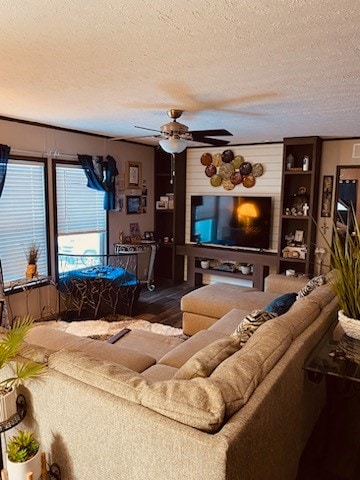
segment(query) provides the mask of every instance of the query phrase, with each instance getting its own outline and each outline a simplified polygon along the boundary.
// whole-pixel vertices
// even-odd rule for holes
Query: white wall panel
[[[242,155],[244,159],[252,164],[257,163],[261,163],[264,168],[264,172],[262,176],[257,178],[255,186],[251,188],[245,188],[242,184],[235,186],[234,190],[228,191],[221,187],[211,187],[210,180],[205,174],[205,167],[201,164],[200,159],[202,154],[207,152],[213,155],[224,151],[225,147],[215,148],[189,148],[187,151],[187,170],[186,189],[187,193],[186,216],[186,231],[185,240],[187,244],[190,240],[190,199],[191,195],[227,195],[232,196],[236,195],[247,196],[272,196],[272,233],[271,250],[277,250],[279,223],[282,167],[282,161],[283,143],[275,144],[251,145],[229,147],[234,153],[234,155]]]

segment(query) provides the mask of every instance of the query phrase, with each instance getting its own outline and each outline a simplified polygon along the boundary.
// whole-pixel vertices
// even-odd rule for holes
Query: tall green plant
[[[332,244],[324,237],[330,253],[332,267],[338,271],[332,283],[332,285],[337,296],[340,309],[343,310],[345,315],[350,318],[360,320],[360,227],[354,211],[352,211],[351,218],[354,226],[352,235],[348,232],[344,239],[340,234],[335,225],[334,228]]]
[[[11,329],[5,333],[0,342],[0,370],[6,365],[13,361],[15,362],[14,375],[0,381],[0,391],[7,391],[13,387],[20,385],[27,379],[38,376],[43,373],[46,367],[42,364],[37,363],[31,360],[22,360],[24,361],[15,360],[24,342],[26,336],[34,324],[31,316],[27,315],[27,316],[18,318],[14,323]]]

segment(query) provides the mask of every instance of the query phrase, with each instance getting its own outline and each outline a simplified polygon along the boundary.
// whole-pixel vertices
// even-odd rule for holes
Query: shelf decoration
[[[255,163],[253,166],[250,162],[245,161],[244,157],[240,155],[234,155],[233,150],[224,150],[222,154],[218,153],[213,155],[210,153],[206,153],[202,154],[200,161],[203,166],[205,166],[205,174],[210,180],[210,184],[214,187],[218,187],[222,185],[225,190],[231,190],[235,188],[235,186],[242,184],[245,188],[252,188],[256,182],[256,178],[262,176],[264,172],[263,164],[259,163]]]

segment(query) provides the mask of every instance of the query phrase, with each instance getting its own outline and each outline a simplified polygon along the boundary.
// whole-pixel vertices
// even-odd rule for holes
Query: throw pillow
[[[296,301],[297,293],[293,292],[291,293],[287,293],[280,296],[271,301],[264,309],[267,312],[275,313],[279,316],[287,312],[295,301]]]
[[[304,297],[308,295],[317,287],[322,285],[326,283],[326,279],[324,275],[320,275],[318,276],[313,278],[298,292],[296,300],[297,300]]]
[[[240,348],[244,345],[260,326],[267,321],[276,317],[277,317],[277,314],[270,312],[268,312],[263,309],[256,309],[251,312],[247,315],[244,318],[239,324],[235,330],[232,335],[240,336]]]

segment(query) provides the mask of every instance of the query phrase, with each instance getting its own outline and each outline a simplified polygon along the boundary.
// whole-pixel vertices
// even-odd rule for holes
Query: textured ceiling
[[[233,134],[232,143],[278,141],[287,136],[319,135],[325,137],[343,137],[360,136],[360,1],[353,0],[185,0],[181,2],[164,0],[61,0],[2,0],[0,39],[1,65],[0,82],[0,115],[125,138],[152,133],[136,129],[135,125],[156,129],[168,121],[166,109],[179,108],[185,111],[180,121],[191,129],[228,128]],[[157,138],[138,138],[140,143],[157,143]]]

